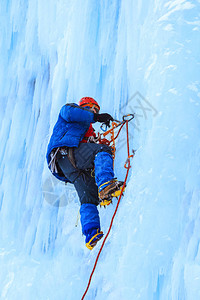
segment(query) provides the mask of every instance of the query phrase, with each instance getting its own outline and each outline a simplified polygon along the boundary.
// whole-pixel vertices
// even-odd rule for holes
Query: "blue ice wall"
[[[0,38],[0,158],[0,298],[10,300],[24,299],[75,300],[81,299],[87,284],[100,244],[91,252],[85,247],[79,222],[76,227],[79,202],[73,186],[66,186],[52,177],[46,165],[45,157],[47,144],[61,106],[67,102],[77,102],[82,96],[92,96],[99,102],[103,112],[108,112],[118,119],[127,113],[135,112],[135,121],[130,126],[130,144],[136,151],[125,195],[122,201],[109,238],[102,253],[86,299],[96,299],[189,300],[200,299],[200,246],[199,171],[200,85],[199,76],[200,56],[199,52],[200,38],[200,2],[192,0],[159,1],[129,0],[124,1],[54,0],[3,1],[0,6],[1,33]],[[122,168],[127,157],[125,137],[123,131],[118,141],[115,169],[117,177],[123,180],[125,172]],[[100,210],[102,229],[106,233],[115,208],[116,202],[106,210]]]

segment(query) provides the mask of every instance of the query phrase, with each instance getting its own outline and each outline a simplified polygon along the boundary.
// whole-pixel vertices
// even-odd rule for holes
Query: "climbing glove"
[[[97,122],[105,123],[106,125],[110,127],[110,121],[113,121],[113,117],[109,114],[108,113],[104,113],[100,114],[94,113],[94,121]]]

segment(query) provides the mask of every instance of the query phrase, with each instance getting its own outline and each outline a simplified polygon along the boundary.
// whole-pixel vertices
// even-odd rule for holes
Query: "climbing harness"
[[[115,141],[119,134],[119,131],[121,131],[122,127],[126,124],[127,147],[127,159],[125,165],[123,166],[127,169],[125,178],[120,195],[119,196],[115,210],[107,233],[104,239],[96,258],[92,271],[89,278],[88,284],[84,293],[81,299],[82,300],[84,299],[87,293],[91,283],[92,277],[96,268],[98,260],[103,248],[106,241],[111,230],[113,223],[115,217],[120,203],[121,198],[123,194],[123,191],[125,187],[129,172],[130,168],[131,168],[130,159],[134,157],[135,151],[133,150],[132,154],[130,154],[129,143],[128,124],[128,122],[134,118],[134,115],[128,115],[127,115],[123,117],[123,122],[119,122],[121,123],[119,124],[112,126],[111,131],[113,128],[112,136],[112,140],[114,144],[114,152],[115,150],[115,145],[114,141]],[[114,129],[118,127],[121,126],[116,136],[114,136]],[[105,131],[105,136],[107,135]],[[131,118],[127,118],[130,117],[131,116]]]

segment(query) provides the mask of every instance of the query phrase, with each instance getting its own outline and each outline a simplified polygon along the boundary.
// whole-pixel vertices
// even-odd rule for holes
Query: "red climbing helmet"
[[[96,100],[92,99],[94,98],[88,97],[85,97],[81,98],[79,102],[79,106],[86,107],[86,106],[92,108],[93,108],[93,107],[99,111],[100,109],[100,107]]]

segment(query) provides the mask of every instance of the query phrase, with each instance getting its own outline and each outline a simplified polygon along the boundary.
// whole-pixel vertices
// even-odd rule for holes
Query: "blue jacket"
[[[90,124],[95,122],[94,119],[94,113],[87,109],[81,107],[76,104],[65,104],[61,109],[59,114],[58,119],[54,127],[53,132],[48,145],[47,151],[47,155],[46,155],[48,166],[50,162],[50,154],[53,149],[66,146],[69,147],[78,147],[80,142],[89,128]],[[64,181],[68,181],[66,178],[56,173],[53,173],[57,178]]]

